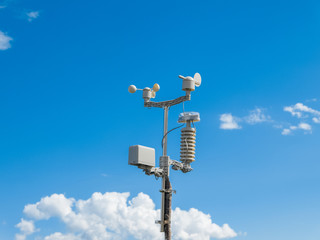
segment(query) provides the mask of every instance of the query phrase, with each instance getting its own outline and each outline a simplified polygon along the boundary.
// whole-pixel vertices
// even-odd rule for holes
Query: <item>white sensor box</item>
[[[129,146],[129,158],[128,163],[131,165],[139,166],[143,167],[144,166],[151,167],[155,167],[155,149],[139,145]]]

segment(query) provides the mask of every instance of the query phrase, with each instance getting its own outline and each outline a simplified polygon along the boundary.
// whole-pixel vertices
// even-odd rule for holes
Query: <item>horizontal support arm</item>
[[[185,101],[189,101],[191,100],[191,96],[190,95],[186,95],[173,100],[164,101],[160,102],[151,102],[153,101],[146,102],[144,103],[144,107],[156,107],[160,108],[169,107],[176,105]]]

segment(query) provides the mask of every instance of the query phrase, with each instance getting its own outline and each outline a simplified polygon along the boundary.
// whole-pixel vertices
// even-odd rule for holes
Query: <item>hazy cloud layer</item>
[[[8,5],[10,1],[11,0],[3,0],[1,1],[0,2],[0,9],[6,8]]]
[[[38,12],[40,11],[31,11],[26,13],[28,21],[30,22],[38,18],[40,13]]]
[[[72,198],[67,198],[62,194],[55,194],[43,198],[38,202],[34,204],[29,204],[25,206],[24,213],[27,217],[36,222],[41,221],[46,221],[52,218],[56,218],[63,222],[67,229],[67,232],[54,232],[46,236],[35,236],[40,239],[47,240],[107,240],[114,239],[119,240],[126,239],[130,236],[140,240],[148,239],[159,240],[163,239],[163,234],[161,234],[159,225],[154,222],[160,218],[160,210],[155,209],[155,205],[149,196],[142,193],[128,201],[130,193],[120,193],[113,192],[109,193],[94,193],[88,200],[76,200]],[[220,226],[212,222],[211,216],[193,208],[187,211],[177,208],[173,211],[172,220],[173,240],[202,240],[231,238],[237,236],[234,230],[230,228],[228,224],[224,224]],[[16,235],[16,240],[24,240],[19,236],[24,236],[29,235],[35,232],[35,227],[32,220],[26,224],[26,220],[22,219],[18,226],[22,232]]]
[[[244,121],[249,124],[255,124],[265,122],[271,121],[271,117],[270,116],[265,114],[263,109],[259,108],[253,109],[255,110],[250,111],[249,115],[243,118]]]

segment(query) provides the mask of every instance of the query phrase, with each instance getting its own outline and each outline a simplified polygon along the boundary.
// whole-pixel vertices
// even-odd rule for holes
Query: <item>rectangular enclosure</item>
[[[133,165],[143,167],[155,167],[155,149],[139,145],[129,146],[129,159],[128,163],[131,165]]]

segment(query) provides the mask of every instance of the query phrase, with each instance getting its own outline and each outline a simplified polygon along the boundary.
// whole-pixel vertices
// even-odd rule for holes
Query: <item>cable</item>
[[[194,121],[192,121],[192,125],[195,130],[196,128],[194,124]]]
[[[165,134],[162,139],[161,144],[162,149],[163,147],[163,142],[164,138],[168,135],[168,133],[172,132],[172,131],[181,127],[184,126],[184,123],[179,126],[172,129]]]

